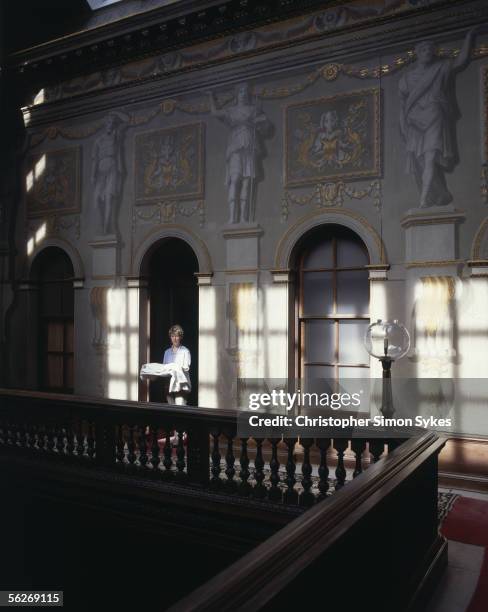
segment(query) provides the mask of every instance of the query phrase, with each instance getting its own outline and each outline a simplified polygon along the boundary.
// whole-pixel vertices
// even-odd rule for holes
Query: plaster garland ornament
[[[44,227],[43,231],[45,236],[50,236],[57,235],[70,230],[74,230],[74,234],[77,241],[80,237],[80,215],[51,215],[44,218],[41,223],[36,219],[30,220],[27,226],[28,233],[33,234],[40,230],[44,224]]]
[[[142,207],[133,207],[132,218],[132,233],[135,233],[138,225],[140,221],[147,224],[151,224],[160,225],[174,222],[179,216],[187,218],[198,214],[199,219],[199,227],[204,227],[205,223],[205,200],[200,200],[190,205],[185,205],[177,200],[166,200],[153,205]]]
[[[315,69],[294,84],[275,87],[263,87],[252,92],[256,99],[280,99],[290,97],[303,91],[315,83],[321,78],[327,81],[333,81],[343,74],[350,77],[362,79],[377,79],[383,76],[391,75],[411,65],[416,60],[416,52],[412,49],[394,58],[391,62],[369,67],[359,65],[339,63],[328,63]],[[207,114],[211,109],[207,96],[199,101],[189,102],[176,98],[167,98],[147,113],[131,114],[128,121],[128,127],[135,127],[149,123],[153,119],[160,113],[170,115],[177,110],[189,114]],[[29,148],[36,147],[47,138],[51,140],[61,137],[70,140],[78,140],[87,138],[99,132],[104,126],[104,121],[78,127],[50,126],[41,131],[35,132],[30,135]],[[443,59],[456,59],[462,50],[456,48],[452,49],[439,48],[436,52],[437,57]],[[472,50],[471,58],[476,59],[488,56],[488,44],[483,44]],[[223,107],[233,96],[219,97],[219,104]]]
[[[377,179],[371,182],[368,187],[362,189],[358,189],[341,181],[318,183],[310,194],[299,196],[293,194],[289,191],[285,191],[282,200],[282,221],[287,221],[290,211],[290,206],[297,206],[301,207],[310,205],[314,205],[318,209],[326,207],[343,207],[345,197],[358,200],[368,197],[372,199],[374,207],[379,211],[382,205],[382,198],[381,181]]]

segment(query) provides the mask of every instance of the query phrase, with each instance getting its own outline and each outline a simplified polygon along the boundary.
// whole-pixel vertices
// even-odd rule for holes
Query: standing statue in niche
[[[469,61],[476,29],[472,29],[467,34],[459,54],[455,58],[443,59],[436,56],[436,45],[431,41],[422,41],[415,46],[417,60],[414,66],[406,72],[400,80],[399,89],[401,103],[400,130],[406,145],[407,155],[407,172],[414,175],[420,192],[420,208],[448,205],[452,200],[452,194],[448,191],[445,179],[445,172],[451,170],[456,163],[456,151],[454,130],[456,117],[453,80],[455,74],[465,68]]]
[[[251,99],[250,89],[248,83],[242,83],[236,87],[236,102],[225,109],[217,109],[214,94],[210,92],[211,110],[212,114],[222,120],[230,129],[226,153],[226,173],[225,184],[228,190],[229,218],[229,224],[252,222],[254,215],[253,206],[257,164],[263,152],[263,148],[260,142],[260,138],[268,125],[268,120],[257,101]]]
[[[114,211],[118,200],[121,194],[123,171],[122,150],[124,127],[122,118],[117,113],[110,113],[106,119],[102,134],[95,140],[92,156],[92,182],[94,186],[94,199],[95,205],[100,215],[102,234],[106,235],[115,233]]]

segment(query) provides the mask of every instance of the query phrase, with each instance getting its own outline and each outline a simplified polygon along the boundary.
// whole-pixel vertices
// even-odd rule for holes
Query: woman
[[[187,405],[187,398],[191,390],[191,384],[189,372],[191,361],[190,351],[180,343],[184,335],[184,331],[180,325],[172,325],[169,330],[169,336],[173,345],[164,352],[163,360],[163,364],[169,364],[174,363],[180,366],[185,376],[186,380],[185,388],[177,392],[167,392],[167,402],[170,404],[183,405]]]

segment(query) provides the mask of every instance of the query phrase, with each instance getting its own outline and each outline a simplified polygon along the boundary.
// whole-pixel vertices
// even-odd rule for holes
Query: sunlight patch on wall
[[[40,245],[45,238],[47,233],[47,222],[42,222],[42,223],[35,232],[34,235],[29,238],[26,245],[27,255],[30,256],[32,255],[36,247]]]
[[[218,407],[218,401],[217,386],[218,376],[217,327],[217,309],[215,290],[214,286],[200,286],[199,291],[199,405],[207,407]]]

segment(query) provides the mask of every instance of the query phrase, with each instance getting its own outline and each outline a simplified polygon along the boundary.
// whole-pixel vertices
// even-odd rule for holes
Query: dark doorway
[[[184,333],[182,344],[190,350],[191,356],[190,376],[192,385],[192,390],[187,404],[198,405],[198,288],[195,275],[198,270],[198,261],[191,247],[180,238],[167,238],[152,253],[149,264],[150,333],[150,362],[162,362],[164,352],[170,345],[168,331],[171,325],[178,324],[183,327]],[[166,380],[150,382],[149,401],[166,402]]]
[[[57,247],[48,247],[37,256],[32,266],[32,279],[37,281],[39,288],[38,317],[39,342],[38,347],[38,372],[39,388],[44,391],[68,393],[72,393],[74,388],[74,310],[73,267],[69,256],[61,249]]]

